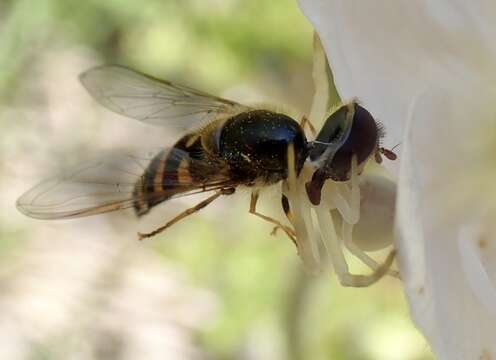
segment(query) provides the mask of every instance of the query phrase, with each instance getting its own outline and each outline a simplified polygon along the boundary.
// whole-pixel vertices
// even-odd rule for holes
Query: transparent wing
[[[188,182],[183,176],[180,183],[176,172],[172,171],[164,174],[164,178],[169,188],[176,186],[172,195],[170,191],[161,190],[155,190],[149,193],[135,192],[136,184],[143,180],[145,172],[149,164],[160,152],[168,151],[168,158],[174,157],[183,160],[189,155],[180,149],[171,149],[157,149],[133,153],[113,155],[87,163],[53,178],[45,180],[24,194],[18,199],[17,204],[19,211],[28,216],[39,219],[56,219],[82,217],[133,207],[136,203],[151,202],[157,203],[171,198],[220,189],[234,184],[222,174],[203,184]],[[154,183],[146,182],[148,186],[154,187]]]
[[[80,81],[95,100],[105,107],[117,113],[151,124],[177,127],[181,129],[188,129],[202,122],[223,114],[234,114],[244,111],[251,110],[251,108],[229,100],[214,96],[183,86],[172,83],[164,80],[160,80],[124,67],[111,65],[92,68],[80,75]]]

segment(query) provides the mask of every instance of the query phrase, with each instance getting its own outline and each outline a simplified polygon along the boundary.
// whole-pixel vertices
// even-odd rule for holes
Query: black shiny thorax
[[[286,115],[266,110],[255,110],[238,114],[227,120],[223,125],[218,137],[218,147],[219,155],[229,163],[233,176],[253,182],[274,183],[287,177],[288,161],[287,162],[288,146],[291,142],[294,145],[298,173],[300,171],[307,156],[307,142],[304,132],[298,123],[290,117]]]

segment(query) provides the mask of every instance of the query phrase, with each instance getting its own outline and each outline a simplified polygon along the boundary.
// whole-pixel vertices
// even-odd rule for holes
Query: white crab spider
[[[297,178],[291,164],[294,159],[293,149],[289,147],[288,154],[289,170],[288,179],[283,189],[291,207],[291,220],[295,230],[299,253],[307,269],[312,272],[319,272],[328,259],[342,285],[356,287],[369,286],[386,274],[397,276],[397,273],[389,269],[394,259],[393,250],[382,264],[378,264],[366,251],[382,249],[392,245],[392,233],[394,212],[395,184],[386,177],[362,172],[366,163],[377,158],[381,149],[368,153],[368,158],[358,163],[357,155],[353,155],[347,173],[348,180],[335,182],[325,177],[318,187],[318,194],[313,196],[306,186],[313,181],[312,175],[316,169],[323,168],[332,161],[337,149],[331,142],[327,143],[314,142],[322,148],[312,166],[308,163]],[[327,111],[329,95],[329,73],[327,61],[319,39],[315,36],[313,75],[316,91],[309,119],[322,119]],[[350,272],[344,253],[345,248],[373,271],[370,275],[357,275]],[[347,139],[352,127],[345,125],[353,119],[355,110],[359,108],[353,100],[336,111],[343,109],[341,117],[344,124],[341,137]],[[336,129],[331,125],[328,133],[336,133]],[[361,187],[366,191],[361,197]],[[343,173],[335,176],[343,177]]]
[[[365,174],[359,176],[356,165],[356,160],[353,160],[351,180],[347,183],[340,183],[328,181],[323,191],[323,202],[317,206],[311,204],[308,200],[304,184],[305,174],[297,178],[294,173],[290,171],[287,188],[285,193],[291,205],[292,221],[295,229],[299,253],[307,269],[311,272],[320,272],[328,259],[342,285],[358,287],[369,286],[378,280],[386,273],[394,276],[398,274],[389,269],[394,258],[394,254],[392,250],[383,264],[379,264],[364,251],[383,249],[392,244],[392,229],[394,209],[395,187],[393,182],[382,176]],[[359,259],[374,271],[369,275],[357,275],[350,272],[344,253],[345,248],[353,255]],[[365,230],[366,234],[353,238],[352,234],[355,227],[360,228],[361,213],[363,224],[369,228]],[[361,206],[360,186],[365,186],[367,202]],[[377,223],[377,226],[370,227],[370,223]],[[311,213],[315,214],[315,222]]]

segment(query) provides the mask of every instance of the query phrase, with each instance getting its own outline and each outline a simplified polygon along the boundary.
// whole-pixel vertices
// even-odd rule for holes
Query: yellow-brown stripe
[[[193,179],[190,173],[189,168],[190,163],[188,159],[187,158],[183,158],[180,163],[177,169],[177,179],[180,184],[185,184],[183,185],[191,184],[193,180]]]
[[[156,171],[153,182],[153,190],[158,193],[165,189],[163,188],[164,180],[164,176],[166,164],[168,153],[163,153],[161,158],[156,169]]]

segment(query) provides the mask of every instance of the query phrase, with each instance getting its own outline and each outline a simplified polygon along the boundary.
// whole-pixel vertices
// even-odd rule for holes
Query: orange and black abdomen
[[[177,142],[173,148],[164,150],[158,153],[151,161],[134,190],[134,207],[138,216],[144,215],[154,206],[178,194],[190,191],[196,188],[206,180],[204,175],[191,167],[199,163],[204,162],[205,153],[202,148],[201,139],[197,134],[188,134],[183,137]]]

